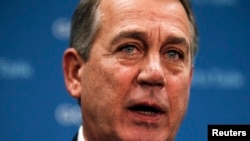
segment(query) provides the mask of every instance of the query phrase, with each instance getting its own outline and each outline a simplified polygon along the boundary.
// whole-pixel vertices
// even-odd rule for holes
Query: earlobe
[[[79,99],[81,95],[81,81],[80,76],[81,78],[81,71],[80,73],[82,66],[83,68],[83,63],[84,63],[81,57],[74,48],[69,48],[64,52],[63,61],[63,65],[64,79],[66,87],[68,91],[71,96],[77,99]]]

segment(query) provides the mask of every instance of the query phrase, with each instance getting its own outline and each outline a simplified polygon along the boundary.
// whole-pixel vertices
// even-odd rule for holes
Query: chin
[[[161,130],[153,129],[138,129],[134,130],[134,129],[131,130],[127,129],[127,130],[122,132],[120,138],[121,141],[173,141],[174,139],[174,135],[169,135],[169,133],[160,131]]]

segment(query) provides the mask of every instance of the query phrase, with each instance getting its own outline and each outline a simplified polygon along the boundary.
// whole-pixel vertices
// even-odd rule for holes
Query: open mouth
[[[164,112],[164,111],[160,109],[160,108],[156,106],[153,106],[140,104],[139,105],[135,105],[128,108],[129,110],[135,112],[146,115],[150,115],[163,114]]]

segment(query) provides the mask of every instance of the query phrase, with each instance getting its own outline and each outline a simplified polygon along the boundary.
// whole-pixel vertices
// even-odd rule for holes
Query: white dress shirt
[[[85,141],[83,134],[83,127],[81,125],[78,131],[78,134],[77,141]]]

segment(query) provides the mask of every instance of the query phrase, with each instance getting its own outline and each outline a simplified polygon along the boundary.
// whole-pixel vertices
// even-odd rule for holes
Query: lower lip
[[[164,117],[164,113],[150,114],[146,114],[135,111],[128,110],[128,114],[129,118],[130,118],[136,121],[136,122],[140,122],[149,123],[149,124],[151,123],[153,124],[160,123]]]

